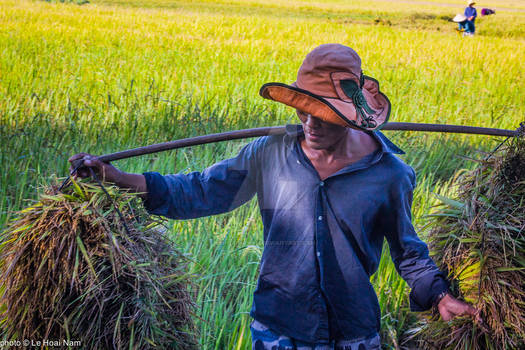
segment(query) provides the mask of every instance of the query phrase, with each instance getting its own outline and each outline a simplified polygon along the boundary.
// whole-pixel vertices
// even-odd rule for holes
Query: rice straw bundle
[[[429,235],[429,246],[437,264],[449,272],[452,283],[453,292],[479,309],[485,324],[477,325],[469,318],[459,318],[449,324],[442,322],[431,322],[426,325],[422,334],[425,340],[422,346],[426,348],[447,349],[525,349],[525,138],[515,138],[512,142],[490,157],[482,161],[478,168],[464,174],[458,180],[458,200],[444,198],[439,212],[432,216],[432,228]]]
[[[54,194],[55,188],[49,188],[36,204],[19,212],[3,233],[0,262],[2,318],[1,330],[5,339],[65,340],[80,341],[82,349],[146,349],[155,347],[165,349],[194,349],[194,328],[191,317],[193,306],[188,290],[188,276],[185,272],[185,260],[158,230],[158,223],[149,218],[136,196],[106,184],[110,198],[96,185],[81,181],[72,183],[63,193]],[[127,221],[128,231],[116,212],[113,201]]]

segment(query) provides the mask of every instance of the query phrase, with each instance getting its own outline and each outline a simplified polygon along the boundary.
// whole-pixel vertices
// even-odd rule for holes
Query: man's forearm
[[[140,196],[144,198],[147,196],[147,188],[146,181],[144,175],[140,174],[129,173],[121,172],[120,176],[116,179],[115,184],[120,187],[124,188],[128,188],[135,192],[140,193]]]

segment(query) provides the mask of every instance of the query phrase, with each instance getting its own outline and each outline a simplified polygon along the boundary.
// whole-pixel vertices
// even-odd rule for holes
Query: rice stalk
[[[525,348],[525,139],[517,138],[497,153],[480,162],[480,166],[474,170],[464,173],[457,182],[458,193],[455,199],[443,198],[438,211],[431,216],[431,229],[429,233],[429,245],[435,260],[442,269],[447,270],[452,283],[452,291],[458,297],[471,303],[480,310],[484,324],[475,324],[471,318],[459,318],[447,324],[441,321],[426,322],[420,335],[421,346],[426,348],[443,349],[516,349]]]
[[[107,185],[111,201],[97,185],[84,182],[75,182],[62,193],[55,194],[56,187],[47,188],[37,203],[19,212],[2,233],[0,262],[1,290],[0,304],[4,307],[1,316],[1,330],[4,339],[44,339],[81,341],[82,349],[146,349],[154,347],[166,349],[193,349],[195,344],[195,331],[192,321],[193,302],[188,291],[189,277],[185,270],[185,260],[158,230],[160,224],[149,217],[134,195]],[[129,231],[125,229],[113,206],[113,200],[125,218]]]

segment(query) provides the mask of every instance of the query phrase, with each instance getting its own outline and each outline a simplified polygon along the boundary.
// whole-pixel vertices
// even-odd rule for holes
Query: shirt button
[[[325,182],[324,184],[324,181],[321,181],[320,184],[320,186],[324,186]]]
[[[296,160],[297,164],[301,164],[302,163],[298,160]]]
[[[320,216],[318,218],[319,221],[322,221],[322,218],[324,217]]]
[[[320,252],[317,252],[317,256],[320,257]]]

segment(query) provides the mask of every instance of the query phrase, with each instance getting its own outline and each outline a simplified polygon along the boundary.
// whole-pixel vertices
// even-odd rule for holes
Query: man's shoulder
[[[252,141],[243,147],[243,149],[239,155],[243,158],[252,159],[259,163],[268,161],[274,158],[285,145],[283,135],[269,135],[267,136],[260,137]]]
[[[262,136],[254,140],[250,144],[252,148],[258,151],[268,152],[273,148],[280,147],[284,146],[286,142],[285,139],[285,135],[279,134],[275,135]]]
[[[385,168],[392,183],[404,183],[408,182],[415,186],[415,172],[413,168],[397,156],[391,153],[385,153],[382,158],[381,164]]]

